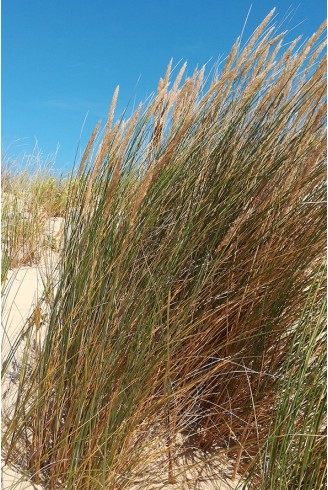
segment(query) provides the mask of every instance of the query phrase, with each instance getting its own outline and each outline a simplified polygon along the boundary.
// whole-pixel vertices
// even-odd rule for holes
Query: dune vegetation
[[[285,35],[273,24],[271,11],[244,46],[238,38],[225,62],[207,76],[203,67],[187,78],[185,63],[176,74],[170,63],[155,95],[130,116],[114,117],[118,88],[114,94],[105,127],[96,126],[75,174],[63,185],[47,178],[29,186],[29,199],[39,199],[30,209],[65,218],[63,245],[59,251],[58,276],[53,295],[43,295],[49,310],[45,337],[31,348],[34,331],[39,328],[40,316],[37,310],[27,329],[24,355],[20,366],[17,402],[1,436],[5,461],[30,475],[32,481],[50,489],[135,489],[160,488],[171,483],[172,488],[200,488],[189,475],[201,465],[208,470],[222,460],[221,480],[238,482],[239,488],[273,490],[325,488],[326,471],[325,294],[326,66],[324,25],[304,44],[298,39],[285,46]],[[12,249],[6,251],[7,268],[22,264],[14,260],[24,240],[30,259],[40,236],[30,224],[41,225],[38,217],[31,218],[26,238],[21,228],[24,222],[16,213],[17,220],[8,219],[3,230]],[[3,377],[10,363],[3,360]],[[210,488],[221,488],[217,479]]]
[[[2,202],[1,212],[2,260],[2,283],[5,278],[9,269],[24,266],[38,264],[41,260],[43,248],[56,248],[56,244],[50,242],[50,235],[46,229],[49,224],[49,220],[59,217],[63,218],[65,214],[70,186],[70,179],[55,178],[52,173],[49,161],[42,162],[40,153],[36,148],[29,157],[25,169],[17,168],[3,156],[1,180]],[[35,168],[33,172],[31,167]]]

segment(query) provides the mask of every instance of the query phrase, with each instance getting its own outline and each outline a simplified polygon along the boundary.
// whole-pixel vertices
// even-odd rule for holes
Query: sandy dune
[[[26,322],[33,313],[39,299],[41,298],[51,270],[53,271],[58,257],[53,253],[49,253],[43,259],[42,263],[36,267],[23,267],[18,269],[14,269],[9,271],[6,283],[2,291],[2,323],[1,340],[2,362],[4,362],[18,338],[22,337],[23,332],[26,331]],[[24,337],[11,360],[5,376],[2,382],[2,413],[10,414],[14,405],[17,394],[17,386],[16,382],[24,348],[26,342]],[[42,487],[33,484],[25,478],[14,469],[4,465],[2,461],[1,489],[6,490],[24,490],[41,489]],[[40,335],[43,336],[45,327],[41,327]]]
[[[11,468],[6,466],[2,466],[1,485],[1,489],[4,490],[42,490],[42,487],[38,485],[32,484],[28,479],[24,479],[24,477]]]

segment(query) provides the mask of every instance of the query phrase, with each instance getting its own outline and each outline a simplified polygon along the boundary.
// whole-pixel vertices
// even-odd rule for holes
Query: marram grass
[[[45,230],[49,225],[49,219],[65,216],[70,186],[69,179],[55,178],[52,174],[49,159],[43,160],[36,147],[31,156],[23,158],[24,165],[22,169],[18,168],[5,156],[2,163],[1,186],[2,195],[1,200],[2,248],[2,283],[6,277],[9,268],[16,268],[22,266],[30,266],[40,263],[45,248],[56,248],[45,235]]]
[[[171,63],[152,100],[128,119],[113,119],[119,89],[115,92],[100,142],[98,125],[87,147],[70,194],[59,283],[51,311],[46,338],[36,361],[21,377],[19,402],[2,440],[8,463],[20,463],[36,482],[43,482],[47,488],[105,489],[148,488],[156,481],[179,481],[181,453],[197,450],[210,459],[225,453],[232,462],[232,476],[241,475],[259,488],[282,488],[265,482],[286,472],[285,465],[293,465],[286,488],[325,488],[322,449],[324,414],[321,404],[312,404],[317,380],[322,377],[322,349],[310,349],[316,360],[291,367],[299,341],[302,354],[307,352],[305,340],[317,345],[312,333],[318,325],[305,307],[312,300],[321,305],[325,289],[315,286],[325,250],[325,121],[326,67],[322,41],[324,25],[304,45],[297,41],[286,48],[283,34],[277,34],[270,13],[243,48],[237,40],[221,71],[210,82],[204,78],[204,68],[185,78],[185,64],[173,81]],[[286,458],[273,443],[277,431],[287,445],[286,430],[315,430],[312,442],[293,440],[299,447]],[[297,481],[297,472],[302,466],[302,474],[313,470],[314,478]],[[288,390],[299,399],[300,406],[288,406]],[[271,455],[278,456],[281,466],[273,472]],[[309,337],[302,337],[301,330],[309,327]],[[305,386],[298,392],[297,379]],[[155,475],[148,469],[156,465]],[[286,426],[283,416],[289,414]]]

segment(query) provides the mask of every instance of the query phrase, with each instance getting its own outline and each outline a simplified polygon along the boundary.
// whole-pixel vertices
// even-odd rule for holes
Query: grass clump
[[[318,301],[319,290],[325,288],[324,281],[324,267],[321,267],[310,289],[301,317],[293,335],[288,353],[280,371],[279,388],[276,394],[273,414],[270,420],[270,427],[269,436],[263,445],[256,463],[248,476],[249,487],[264,490],[293,488],[298,489],[317,489],[324,488],[327,475],[326,462],[326,399],[327,395],[326,382],[326,357],[327,353],[326,338],[326,299]]]
[[[1,212],[2,226],[2,256],[3,278],[7,269],[27,265],[34,265],[40,262],[45,247],[56,249],[58,247],[55,238],[53,246],[46,237],[51,235],[51,225],[50,221],[54,218],[63,218],[65,214],[69,192],[69,179],[56,178],[52,176],[48,160],[41,164],[41,157],[36,148],[31,156],[27,157],[26,168],[16,170],[13,165],[4,160],[2,175],[2,208]]]
[[[210,81],[204,80],[204,68],[184,79],[185,64],[170,87],[172,72],[170,64],[154,98],[144,110],[140,106],[130,119],[113,121],[118,89],[114,95],[103,137],[94,158],[88,158],[98,127],[93,134],[78,173],[78,183],[69,197],[60,277],[46,336],[36,362],[20,381],[21,396],[3,440],[8,462],[16,463],[24,446],[24,467],[32,473],[34,482],[45,482],[48,488],[72,488],[89,489],[146,488],[159,480],[172,482],[187,475],[181,464],[181,454],[198,451],[210,460],[224,453],[234,462],[231,476],[247,475],[252,466],[254,481],[258,481],[257,461],[287,410],[282,399],[274,402],[277,391],[295,390],[292,364],[300,337],[305,350],[307,340],[301,336],[305,304],[323,258],[325,243],[325,59],[321,56],[323,27],[301,47],[296,41],[283,51],[283,34],[277,34],[269,14],[243,49],[237,40],[221,72]],[[301,426],[302,417],[323,421],[321,407],[313,415],[306,403],[305,391],[297,394],[304,403],[291,413],[291,431]],[[296,377],[308,384],[312,376],[321,377],[322,361],[305,365],[296,363]],[[322,465],[315,461],[313,481],[321,482]],[[324,288],[316,288],[313,298],[321,305]],[[149,470],[154,464],[157,469],[155,476]],[[301,459],[309,469],[309,459]]]

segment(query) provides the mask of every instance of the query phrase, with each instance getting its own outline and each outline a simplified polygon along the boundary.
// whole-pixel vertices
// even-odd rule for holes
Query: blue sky
[[[305,0],[293,3],[281,0],[120,0],[2,0],[2,144],[4,152],[12,158],[31,151],[36,141],[45,156],[54,152],[59,145],[55,168],[66,173],[72,168],[84,120],[87,114],[80,145],[85,145],[98,119],[105,121],[112,94],[117,84],[121,85],[117,113],[121,113],[129,101],[140,101],[157,88],[158,79],[162,76],[171,56],[176,64],[181,60],[188,62],[188,73],[192,72],[196,66],[209,62],[209,67],[221,56],[227,55],[233,43],[241,32],[249,9],[252,5],[244,35],[245,40],[275,5],[280,21],[291,6],[295,11],[286,27],[294,29],[289,36],[293,38],[302,33],[306,39],[312,34],[326,17],[326,0]]]

